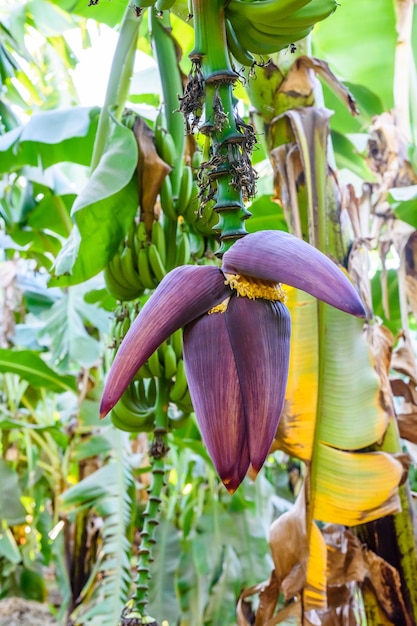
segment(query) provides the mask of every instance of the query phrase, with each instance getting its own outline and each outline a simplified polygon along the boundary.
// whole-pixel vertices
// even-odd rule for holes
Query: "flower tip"
[[[229,494],[232,495],[234,494],[241,483],[241,480],[237,479],[236,480],[232,478],[233,479],[227,479],[222,481]]]
[[[359,303],[357,307],[357,312],[354,314],[358,317],[363,318],[368,318],[367,313],[363,304],[361,300],[359,300]]]
[[[104,395],[103,396],[100,404],[99,411],[99,419],[102,419],[106,417],[113,407],[117,402],[110,399]]]
[[[245,473],[235,473],[227,475],[227,477],[223,474],[219,473],[219,476],[223,484],[229,493],[232,495],[234,494],[242,482],[246,474],[246,470]]]
[[[259,472],[259,470],[255,469],[253,465],[251,464],[248,470],[247,476],[254,482]]]

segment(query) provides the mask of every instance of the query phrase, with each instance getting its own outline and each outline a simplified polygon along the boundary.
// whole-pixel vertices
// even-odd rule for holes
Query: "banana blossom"
[[[101,416],[106,415],[116,403],[138,370],[161,343],[180,327],[184,328],[183,353],[190,394],[203,439],[219,475],[229,492],[234,493],[250,468],[253,474],[258,473],[265,460],[276,432],[284,402],[289,362],[291,322],[281,283],[301,289],[337,308],[360,317],[365,317],[365,311],[359,297],[349,280],[336,264],[311,245],[287,233],[278,231],[263,231],[247,235],[233,244],[223,257],[221,268],[213,266],[181,266],[168,273],[137,316],[118,351],[109,373],[101,402]]]

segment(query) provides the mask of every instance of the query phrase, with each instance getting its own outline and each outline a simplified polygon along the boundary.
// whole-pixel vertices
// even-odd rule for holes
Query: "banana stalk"
[[[255,142],[253,129],[242,121],[235,111],[233,93],[233,88],[238,76],[231,66],[227,44],[224,1],[220,0],[194,0],[193,7],[195,34],[195,47],[191,53],[192,69],[184,96],[181,101],[180,109],[183,113],[191,129],[197,126],[200,132],[208,136],[211,144],[209,159],[202,163],[199,176],[201,206],[215,200],[214,210],[219,214],[219,221],[215,227],[220,233],[221,246],[217,254],[220,257],[227,251],[235,240],[245,235],[244,221],[251,215],[245,208],[243,199],[254,195],[256,177],[249,158]],[[199,124],[204,110],[205,114],[205,122]]]
[[[161,500],[160,495],[164,486],[165,468],[164,457],[168,450],[167,444],[168,410],[168,386],[161,377],[158,382],[155,417],[154,439],[148,452],[152,460],[152,481],[149,491],[149,496],[144,515],[144,523],[141,535],[141,544],[137,568],[137,577],[135,583],[135,595],[127,603],[122,613],[120,626],[127,626],[132,623],[149,624],[155,623],[147,614],[146,607],[148,602],[149,580],[150,576],[149,565],[152,560],[152,547],[155,542],[154,537],[155,528],[158,524],[159,510]],[[137,622],[133,622],[136,618]]]

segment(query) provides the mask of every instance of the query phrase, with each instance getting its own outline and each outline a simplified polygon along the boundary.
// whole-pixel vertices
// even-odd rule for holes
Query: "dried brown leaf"
[[[368,571],[369,580],[380,606],[388,618],[395,624],[402,623],[408,626],[412,626],[413,623],[408,614],[404,601],[402,593],[400,576],[397,570],[383,559],[370,550],[364,550],[364,558]]]
[[[294,586],[294,582],[291,577],[287,586],[291,589],[297,587],[301,590],[305,583],[306,569],[308,557],[308,545],[306,533],[304,497],[304,490],[302,490],[299,495],[292,509],[282,515],[271,525],[269,538],[271,553],[273,559],[276,575],[281,587],[282,583],[291,573],[294,568],[299,568],[291,574],[296,576],[298,584]]]
[[[237,620],[238,626],[263,626],[266,620],[268,620],[273,614],[280,593],[279,582],[273,570],[268,580],[244,590],[239,598],[237,605]],[[256,593],[259,597],[259,604],[256,616],[253,611],[251,604],[245,600]]]
[[[323,78],[327,83],[331,89],[346,105],[349,109],[352,115],[359,115],[359,111],[357,108],[354,98],[347,88],[343,85],[333,73],[326,62],[320,59],[312,57],[303,56],[298,58],[295,64],[300,70],[312,70]]]
[[[406,382],[402,379],[390,379],[391,389],[394,396],[403,398],[405,403],[416,406],[417,404],[417,390],[414,384],[409,382]],[[409,411],[412,412],[412,409]]]
[[[347,529],[339,525],[326,525],[323,529],[323,535],[328,547],[327,555],[328,565],[328,584],[330,587],[337,586],[344,586],[354,582],[362,582],[366,575],[366,568],[363,559],[362,545],[358,539]]]
[[[417,276],[406,275],[405,280],[405,288],[408,300],[414,316],[417,320]]]
[[[302,609],[301,602],[297,601],[290,603],[279,610],[276,616],[266,622],[263,626],[275,626],[291,618],[297,618],[297,623],[296,621],[297,626],[302,626]]]
[[[139,153],[137,170],[139,198],[139,204],[141,208],[142,218],[145,223],[146,229],[150,233],[155,216],[155,206],[156,200],[161,188],[162,182],[171,170],[171,167],[160,158],[156,150],[154,140],[154,133],[146,123],[139,117],[137,117],[133,126],[133,130],[138,146]]]
[[[409,338],[406,334],[403,334],[399,341],[399,347],[393,352],[391,362],[391,367],[396,371],[408,376],[413,383],[417,385],[417,370],[414,351]]]
[[[381,390],[384,407],[391,415],[395,414],[389,374],[391,367],[392,354],[394,342],[394,338],[390,330],[380,324],[373,324],[365,327],[364,330],[367,342],[374,360],[374,366],[380,381]]]
[[[417,445],[417,413],[411,413],[407,414],[398,414],[397,417],[398,424],[400,435],[403,438]]]
[[[296,236],[302,238],[302,234],[298,206],[297,189],[304,176],[299,149],[295,143],[285,144],[273,149],[270,153],[271,162],[274,174],[274,195],[282,207],[286,218],[291,228],[291,232]]]
[[[306,582],[307,563],[303,561],[296,564],[291,570],[282,582],[281,589],[284,599],[286,602],[290,600],[295,597],[302,592]]]
[[[368,161],[372,170],[378,173],[381,179],[381,185],[386,189],[393,187],[398,187],[411,185],[417,183],[417,176],[408,160],[407,155],[408,146],[395,120],[393,113],[384,112],[383,114],[375,117],[370,132],[370,138],[368,142]]]

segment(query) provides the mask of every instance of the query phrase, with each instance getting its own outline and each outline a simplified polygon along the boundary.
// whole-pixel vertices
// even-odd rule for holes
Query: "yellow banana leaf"
[[[403,473],[402,465],[390,455],[382,452],[358,453],[344,452],[320,443],[318,446],[317,455],[312,467],[311,481],[313,494],[312,503],[312,514],[314,518],[322,521],[352,526],[371,521],[399,510],[397,488]],[[319,472],[314,472],[314,465],[316,461],[320,465]]]
[[[387,417],[379,402],[380,389],[370,353],[362,329],[362,322],[327,305],[319,304],[310,296],[298,290],[287,288],[288,303],[292,316],[293,324],[289,379],[284,413],[278,434],[277,444],[290,454],[311,465],[310,484],[311,517],[315,519],[347,525],[363,523],[399,510],[396,488],[402,475],[402,465],[386,453],[357,452],[378,442],[383,438],[387,425]],[[320,307],[320,333],[319,328],[318,307]]]
[[[309,558],[307,564],[306,582],[303,591],[303,607],[305,611],[314,610],[319,610],[327,608],[327,549],[325,541],[320,531],[315,522],[313,522],[310,529],[309,546]]]
[[[292,323],[292,336],[291,340],[289,374],[284,410],[280,423],[277,435],[277,445],[291,456],[296,457],[308,463],[311,459],[314,437],[318,392],[318,339],[317,316],[317,301],[313,296],[291,287],[284,287],[288,297],[287,305],[291,313]]]

